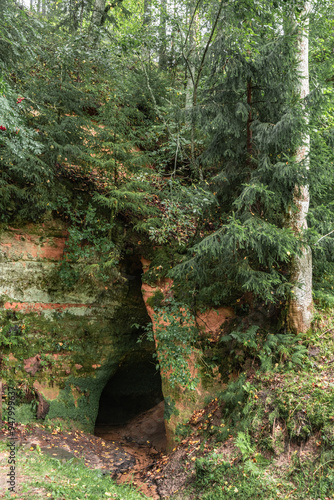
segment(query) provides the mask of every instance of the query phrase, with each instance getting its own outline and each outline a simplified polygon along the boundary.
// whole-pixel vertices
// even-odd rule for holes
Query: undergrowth
[[[233,499],[238,500],[251,499],[334,500],[334,392],[334,329],[331,318],[322,314],[317,323],[318,329],[294,340],[289,336],[285,339],[265,337],[257,353],[260,337],[255,329],[244,333],[233,332],[225,340],[253,351],[253,359],[258,361],[238,377],[234,376],[216,399],[209,402],[206,409],[184,427],[179,436],[188,447],[195,442],[202,443],[194,453],[193,464],[186,462],[185,469],[193,472],[187,488],[173,495],[173,500],[189,498],[207,500]],[[270,362],[261,361],[267,350]]]

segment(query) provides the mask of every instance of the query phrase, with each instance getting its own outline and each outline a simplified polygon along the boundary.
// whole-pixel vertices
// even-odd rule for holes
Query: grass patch
[[[76,500],[80,499],[98,500],[111,498],[115,500],[143,500],[148,498],[133,487],[126,485],[117,485],[108,475],[104,475],[101,471],[89,469],[79,460],[75,458],[68,460],[59,460],[43,454],[37,449],[29,450],[19,447],[17,451],[17,467],[18,475],[16,495],[7,491],[2,498],[26,500],[32,500],[37,498],[55,500]],[[0,452],[3,457],[1,468],[3,478],[7,470],[7,459],[8,449],[5,442],[0,442]]]

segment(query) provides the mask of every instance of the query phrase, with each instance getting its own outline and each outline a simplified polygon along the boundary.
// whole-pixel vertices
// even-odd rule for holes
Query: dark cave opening
[[[124,359],[115,374],[109,379],[102,392],[99,405],[99,410],[95,425],[96,427],[125,425],[132,419],[138,415],[154,407],[163,400],[161,385],[161,378],[151,352],[139,351]]]
[[[122,262],[122,276],[127,279],[128,289],[124,305],[120,309],[115,323],[122,325],[123,331],[128,332],[126,337],[120,337],[120,342],[126,342],[124,355],[113,370],[102,391],[99,402],[99,409],[95,424],[95,435],[99,436],[106,440],[128,443],[132,442],[136,446],[152,446],[159,451],[165,449],[166,443],[166,434],[164,418],[164,407],[161,377],[154,358],[155,346],[153,341],[144,340],[138,345],[138,338],[143,336],[145,332],[145,327],[150,321],[143,298],[141,289],[142,283],[142,266],[138,256],[130,255]],[[142,325],[139,329],[136,325]]]

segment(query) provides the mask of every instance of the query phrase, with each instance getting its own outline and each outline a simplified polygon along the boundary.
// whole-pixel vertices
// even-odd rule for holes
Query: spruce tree
[[[285,303],[293,285],[289,264],[292,255],[301,255],[302,242],[286,224],[289,207],[294,206],[294,186],[302,186],[306,173],[306,168],[295,156],[305,124],[303,117],[303,110],[298,93],[299,82],[296,32],[291,32],[288,36],[282,33],[282,19],[270,10],[270,5],[266,4],[259,14],[254,4],[249,12],[241,4],[235,12],[229,11],[228,22],[220,21],[220,33],[210,54],[212,73],[205,90],[210,97],[202,97],[202,109],[203,132],[208,138],[206,151],[202,158],[206,165],[207,175],[219,205],[220,226],[218,230],[197,243],[191,250],[191,257],[175,269],[174,275],[180,279],[185,276],[191,284],[190,288],[200,302],[218,304],[240,301],[247,291],[256,300]],[[248,29],[239,30],[241,18]],[[210,216],[217,218],[217,213]]]

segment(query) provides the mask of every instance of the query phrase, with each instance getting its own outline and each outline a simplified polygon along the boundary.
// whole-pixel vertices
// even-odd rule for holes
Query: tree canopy
[[[333,17],[329,1],[312,2],[307,11],[303,2],[245,0],[236,4],[227,2],[147,0],[138,3],[132,0],[112,1],[37,0],[28,4],[7,0],[0,4],[0,220],[3,225],[58,216],[67,221],[71,232],[68,253],[75,261],[74,247],[88,241],[100,259],[99,278],[108,280],[108,271],[122,259],[130,247],[153,261],[145,279],[153,281],[169,275],[174,281],[174,296],[192,310],[221,305],[243,306],[244,313],[266,304],[283,314],[280,328],[287,328],[288,303],[303,285],[293,269],[307,247],[313,253],[314,297],[320,308],[334,303],[332,290],[334,226],[333,199],[333,83],[332,41]],[[300,89],[305,77],[300,71],[301,42],[309,40],[309,93],[302,95]],[[305,223],[297,230],[291,220],[301,212],[300,195],[306,185],[310,193],[310,206]],[[62,275],[69,287],[75,278],[67,262]],[[299,152],[309,140],[310,147],[302,158]]]

